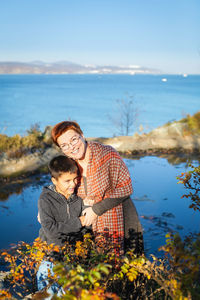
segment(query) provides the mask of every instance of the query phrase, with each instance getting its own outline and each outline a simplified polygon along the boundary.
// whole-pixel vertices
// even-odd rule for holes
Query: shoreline
[[[182,119],[182,120],[169,123],[155,129],[148,133],[144,133],[140,134],[136,133],[132,136],[119,136],[108,138],[101,137],[95,138],[91,137],[85,139],[89,141],[96,141],[111,146],[117,150],[123,158],[137,159],[141,157],[147,156],[170,157],[169,161],[186,161],[192,157],[200,158],[200,134],[198,130],[195,131],[188,126],[188,119]],[[37,138],[37,146],[34,146],[34,151],[31,147],[29,152],[21,152],[21,156],[17,157],[9,156],[2,150],[0,158],[0,186],[1,186],[9,182],[14,182],[19,179],[25,180],[26,178],[36,174],[45,174],[47,171],[47,165],[50,160],[57,155],[62,153],[57,146],[53,145],[51,139],[51,126],[47,126],[44,132],[36,131],[36,128],[32,133],[32,137]],[[187,117],[199,122],[200,113],[198,113],[192,117]],[[2,144],[7,144],[6,136],[2,136],[3,140]],[[15,146],[15,139],[13,143]]]
[[[48,147],[44,152],[40,154],[36,153],[25,155],[18,159],[0,159],[0,185],[4,182],[14,181],[17,179],[29,177],[36,174],[43,174],[47,173],[47,165],[50,160],[57,155],[63,153],[53,147]],[[200,142],[199,144],[199,148],[182,147],[166,148],[148,147],[150,148],[144,149],[132,148],[131,143],[127,148],[127,144],[122,144],[118,147],[116,147],[115,140],[112,142],[108,139],[105,138],[105,141],[102,141],[102,138],[90,138],[86,140],[100,142],[106,145],[109,145],[116,149],[123,158],[132,159],[140,159],[141,157],[150,156],[162,157],[167,159],[174,160],[186,161],[192,157],[200,158]]]
[[[17,176],[4,177],[0,177],[0,197],[3,202],[7,200],[9,196],[16,193],[20,193],[23,189],[32,185],[39,185],[43,186],[45,184],[50,181],[50,176],[48,172],[47,167],[42,168],[44,169],[37,169],[34,171],[21,174]],[[177,154],[178,153],[163,153],[163,152],[156,155],[152,153],[147,153],[132,155],[129,154],[125,155],[120,153],[121,156],[126,159],[139,160],[147,156],[156,157],[162,158],[167,160],[169,164],[176,165],[183,163],[188,164],[195,160],[200,162],[200,153],[196,154],[181,153]]]

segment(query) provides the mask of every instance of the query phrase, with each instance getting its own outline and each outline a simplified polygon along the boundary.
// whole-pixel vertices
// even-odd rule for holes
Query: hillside
[[[159,70],[142,67],[132,65],[128,66],[108,66],[82,65],[70,62],[64,61],[57,62],[51,63],[47,63],[39,61],[34,61],[36,62],[31,62],[27,63],[23,62],[0,62],[0,74],[132,74],[130,75],[139,74],[159,74],[160,72]]]

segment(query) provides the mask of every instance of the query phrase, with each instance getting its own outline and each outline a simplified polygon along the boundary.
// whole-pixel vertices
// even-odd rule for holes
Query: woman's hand
[[[97,214],[93,212],[95,211],[92,210],[92,207],[90,207],[86,208],[83,212],[83,216],[84,214],[85,218],[83,225],[85,226],[89,226],[93,224],[97,218]]]
[[[92,206],[94,203],[94,199],[93,201],[90,197],[86,197],[86,199],[85,197],[83,201],[84,205],[88,206]]]

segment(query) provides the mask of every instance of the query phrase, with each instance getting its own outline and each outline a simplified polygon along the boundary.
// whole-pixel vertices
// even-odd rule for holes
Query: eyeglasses
[[[72,146],[70,147],[74,146],[79,142],[80,136],[75,136],[71,139],[70,143],[66,144],[64,144],[60,145],[61,150],[69,150],[70,146]]]

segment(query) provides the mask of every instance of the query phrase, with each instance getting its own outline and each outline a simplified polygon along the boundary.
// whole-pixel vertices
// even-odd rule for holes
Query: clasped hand
[[[84,210],[82,213],[84,217],[85,215],[84,223],[83,221],[83,226],[88,226],[92,225],[95,221],[97,217],[97,214],[95,213],[94,212],[92,208],[93,207],[89,207],[85,209]]]

